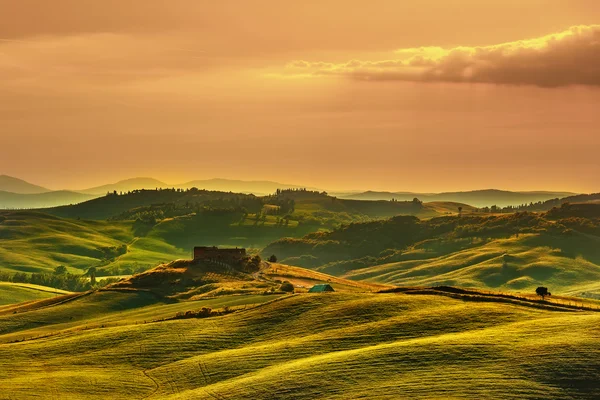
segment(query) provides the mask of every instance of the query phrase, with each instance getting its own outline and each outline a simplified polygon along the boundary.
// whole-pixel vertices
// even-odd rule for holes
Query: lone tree
[[[551,294],[546,287],[538,287],[536,290],[536,294],[542,297],[543,300],[545,296],[550,296]]]
[[[275,263],[277,262],[277,258],[274,254],[272,255],[268,258],[269,263],[270,262]]]
[[[97,268],[93,266],[89,268],[86,274],[87,275],[90,277],[90,283],[93,285],[97,284],[96,283],[96,276]]]

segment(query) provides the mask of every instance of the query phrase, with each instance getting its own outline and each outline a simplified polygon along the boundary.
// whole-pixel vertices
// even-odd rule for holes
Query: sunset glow
[[[205,178],[265,179],[335,190],[357,189],[431,191],[483,189],[598,191],[600,105],[600,3],[592,0],[460,1],[424,0],[416,8],[409,2],[378,0],[367,2],[333,0],[300,2],[252,1],[125,1],[85,2],[76,0],[0,0],[3,19],[0,25],[0,172],[55,189],[77,189],[137,176],[150,176],[172,183]]]

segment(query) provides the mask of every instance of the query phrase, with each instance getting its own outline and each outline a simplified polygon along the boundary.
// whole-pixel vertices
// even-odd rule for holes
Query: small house
[[[334,292],[334,291],[333,287],[329,284],[319,284],[315,285],[307,292],[312,293],[317,293],[330,292]]]

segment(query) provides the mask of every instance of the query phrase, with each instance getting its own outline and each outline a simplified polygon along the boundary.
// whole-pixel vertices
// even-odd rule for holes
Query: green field
[[[434,242],[421,243],[402,254],[406,261],[402,261],[354,270],[342,275],[346,278],[404,286],[425,285],[429,286],[444,285],[533,293],[537,286],[548,286],[554,293],[600,298],[600,238],[589,235],[576,235],[561,238],[544,234],[525,234],[518,237],[502,238],[472,243],[468,240],[458,241],[454,245]]]
[[[4,398],[26,399],[40,397],[71,398],[99,398],[247,399],[270,398],[310,399],[381,398],[472,398],[554,399],[597,398],[600,394],[600,344],[597,339],[600,313],[555,311],[504,303],[472,302],[431,295],[344,293],[277,296],[227,296],[211,300],[165,304],[144,294],[101,292],[50,307],[1,315],[0,354],[0,392]],[[239,311],[219,317],[152,322],[180,311],[208,306],[216,307],[238,305]]]
[[[35,273],[50,273],[56,266],[65,265],[70,273],[80,273],[93,266],[102,274],[125,275],[144,270],[175,259],[189,257],[192,247],[200,245],[236,246],[259,250],[284,237],[301,237],[314,232],[327,231],[352,222],[362,222],[403,214],[411,214],[428,217],[456,212],[459,205],[454,203],[415,204],[408,202],[342,200],[315,192],[292,192],[282,197],[266,197],[220,192],[158,190],[106,196],[79,204],[38,211],[0,211],[0,271]],[[285,215],[271,215],[281,208],[271,203],[294,204],[294,208]],[[464,205],[465,212],[475,210]],[[125,245],[126,251],[118,251]]]
[[[8,304],[18,303],[49,298],[68,293],[68,292],[61,290],[37,285],[20,283],[0,282],[0,306]]]
[[[276,253],[284,263],[293,264],[349,279],[404,286],[429,286],[444,285],[512,291],[532,292],[539,286],[546,286],[554,293],[600,299],[600,208],[596,205],[588,205],[583,208],[567,207],[541,214],[527,213],[488,215],[451,216],[422,220],[409,216],[401,216],[386,220],[354,224],[329,232],[314,233],[300,239],[282,239],[271,244],[262,252],[263,256]]]

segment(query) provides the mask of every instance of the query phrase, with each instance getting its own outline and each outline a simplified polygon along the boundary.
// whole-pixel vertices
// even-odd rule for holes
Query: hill
[[[402,216],[383,221],[357,223],[329,232],[313,233],[301,239],[282,239],[271,244],[263,250],[263,255],[275,254],[284,262],[301,266],[352,279],[399,285],[451,285],[508,290],[532,291],[538,286],[549,286],[558,293],[576,294],[600,298],[600,204],[568,205],[544,214],[521,213],[506,215],[476,215],[459,217],[451,216],[420,220],[416,217]]]
[[[0,175],[0,191],[4,192],[8,192],[20,194],[35,194],[49,192],[50,190],[40,186],[32,184],[23,180],[5,175]]]
[[[79,190],[79,192],[98,196],[102,196],[112,191],[123,192],[145,189],[154,189],[172,187],[167,184],[154,178],[140,177],[138,178],[133,178],[119,181],[115,183],[103,185],[86,189]]]
[[[273,193],[279,189],[299,189],[304,187],[302,186],[270,181],[250,181],[214,178],[215,179],[200,180],[196,180],[181,184],[174,185],[175,188],[187,189],[195,187],[201,189],[212,191],[234,192],[241,193],[249,193],[262,196]],[[314,188],[305,188],[308,190],[319,190]]]
[[[87,201],[96,197],[96,196],[67,191],[51,191],[43,193],[27,194],[22,194],[0,191],[0,209],[28,209],[54,207],[69,204],[75,204]]]
[[[68,298],[59,303],[45,303],[41,308],[17,306],[0,313],[0,391],[25,399],[51,395],[62,398],[105,398],[107,393],[116,398],[223,399],[292,398],[296,399],[385,398],[421,398],[594,399],[600,395],[600,345],[596,337],[600,313],[560,311],[552,307],[531,307],[521,303],[483,301],[478,296],[453,298],[434,294],[401,294],[348,293],[282,295],[229,295],[194,301],[164,302],[146,292],[102,291]],[[208,310],[201,318],[194,310]]]
[[[155,243],[151,240],[135,240],[134,226],[132,222],[68,220],[33,211],[5,211],[0,213],[0,270],[31,273],[50,272],[58,265],[65,265],[70,273],[81,273],[93,266],[108,266],[119,261],[120,257],[127,256],[130,261],[127,265],[129,273],[138,266],[145,269],[163,260],[168,260],[187,253],[165,243]]]
[[[257,195],[266,195],[274,192],[278,189],[289,188],[301,188],[302,186],[286,184],[272,181],[249,181],[217,178],[202,180],[195,180],[184,183],[173,184],[164,182],[153,178],[143,177],[123,180],[118,182],[81,190],[79,192],[88,194],[101,195],[114,191],[121,192],[126,192],[135,190],[165,188],[187,189],[196,188],[201,190],[242,193],[251,193]]]
[[[479,190],[459,192],[429,193],[389,192],[375,192],[371,191],[347,195],[342,198],[365,200],[388,200],[395,199],[399,201],[409,201],[416,198],[424,202],[452,202],[463,203],[478,207],[482,207],[495,205],[499,207],[514,206],[548,200],[561,197],[571,196],[575,193],[563,192],[548,192],[544,191],[526,192],[516,192],[493,189]]]
[[[18,303],[55,297],[61,295],[67,294],[69,292],[53,288],[31,284],[0,282],[0,306],[8,304]]]
[[[349,292],[370,292],[386,289],[392,286],[373,283],[357,282],[297,267],[276,263],[262,262],[250,257],[235,264],[227,265],[200,261],[180,260],[160,265],[147,271],[123,279],[106,287],[104,290],[135,290],[150,291],[155,294],[171,299],[188,299],[195,300],[217,296],[236,294],[261,294],[277,292],[283,282],[290,282],[295,288],[295,292],[305,292],[312,286],[322,283],[330,283],[336,291]]]
[[[535,203],[526,204],[516,207],[507,207],[502,210],[502,212],[529,211],[533,211],[537,212],[544,211],[548,211],[554,208],[560,207],[565,204],[598,203],[600,202],[600,193],[595,193],[593,194],[584,194],[569,196],[561,198],[555,198],[548,200]]]
[[[250,213],[256,213],[283,217],[287,215],[293,220],[313,224],[334,226],[344,223],[372,218],[384,218],[396,215],[417,215],[423,217],[429,217],[447,213],[448,209],[440,211],[440,207],[453,208],[455,213],[461,205],[465,211],[476,212],[474,208],[465,204],[437,202],[431,205],[410,201],[368,201],[340,199],[328,195],[324,192],[290,189],[292,190],[277,190],[274,195],[262,196],[230,192],[193,189],[185,189],[136,190],[129,192],[105,195],[79,204],[44,209],[40,211],[66,218],[107,219],[116,217],[121,218],[131,210],[142,212],[169,213],[173,216],[181,216],[197,211],[198,207],[208,206],[214,208],[235,208]]]

